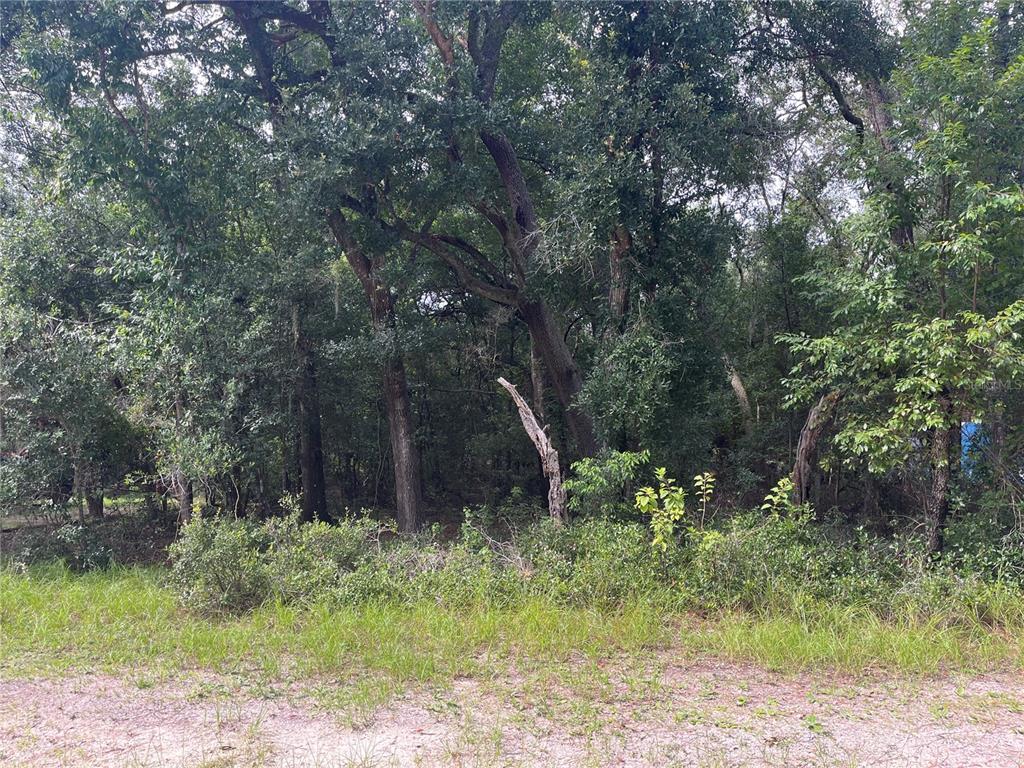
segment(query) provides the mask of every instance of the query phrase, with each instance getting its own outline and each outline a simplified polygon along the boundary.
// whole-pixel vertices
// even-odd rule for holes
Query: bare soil
[[[7,767],[179,766],[183,768],[385,766],[896,766],[959,768],[1024,766],[1024,678],[1019,671],[935,678],[902,678],[873,673],[857,677],[820,674],[782,675],[753,666],[712,660],[664,658],[643,662],[626,661],[549,663],[487,679],[462,679],[449,686],[412,686],[375,706],[375,688],[326,680],[281,684],[195,674],[175,680],[91,675],[53,679],[0,679],[0,765]]]

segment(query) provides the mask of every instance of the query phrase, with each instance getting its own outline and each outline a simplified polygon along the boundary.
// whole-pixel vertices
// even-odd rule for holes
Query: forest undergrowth
[[[550,520],[515,523],[516,508],[472,513],[456,536],[442,536],[439,527],[410,538],[364,516],[333,524],[298,524],[294,517],[257,521],[198,516],[170,545],[168,566],[118,561],[117,540],[139,542],[116,531],[140,523],[131,516],[99,526],[69,525],[57,535],[9,541],[0,580],[0,664],[5,675],[65,674],[75,670],[145,671],[172,676],[186,670],[252,675],[261,679],[341,677],[383,695],[407,685],[497,674],[509,666],[664,654],[707,654],[789,672],[824,669],[853,674],[876,668],[915,674],[1024,665],[1024,602],[1016,544],[1000,538],[981,545],[978,532],[950,527],[948,552],[941,560],[927,557],[915,539],[890,540],[813,523],[806,509],[748,512],[704,528],[677,526],[660,545],[651,525],[634,520],[587,519],[561,526]]]

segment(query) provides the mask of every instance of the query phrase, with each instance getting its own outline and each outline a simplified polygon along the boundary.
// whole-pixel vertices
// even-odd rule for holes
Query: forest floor
[[[380,698],[375,688],[323,677],[282,683],[265,677],[203,673],[149,675],[144,666],[127,673],[86,675],[71,671],[39,677],[0,676],[0,765],[13,767],[102,766],[197,768],[436,766],[883,766],[999,767],[1024,766],[1024,678],[1018,670],[920,675],[875,671],[855,675],[829,672],[773,672],[752,664],[724,661],[670,646],[645,655],[511,664],[504,672],[434,684],[399,685]]]

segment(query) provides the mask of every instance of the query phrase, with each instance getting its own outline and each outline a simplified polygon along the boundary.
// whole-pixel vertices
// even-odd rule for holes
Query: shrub
[[[58,557],[65,560],[71,569],[80,572],[110,567],[113,561],[113,551],[103,540],[101,536],[96,535],[95,529],[76,523],[67,523],[56,530],[52,536],[57,547]]]
[[[287,603],[317,601],[339,588],[345,575],[356,571],[373,560],[381,548],[381,537],[392,533],[392,529],[365,518],[344,520],[333,526],[322,522],[300,524],[295,514],[259,523],[223,517],[198,517],[184,527],[169,551],[172,559],[172,581],[185,604],[203,610],[243,610],[254,607],[272,597]]]
[[[606,451],[597,457],[585,458],[572,464],[573,476],[567,479],[564,484],[569,497],[568,506],[573,513],[586,517],[596,516],[618,518],[631,516],[630,492],[640,468],[649,461],[649,451],[631,452]]]
[[[639,489],[635,496],[635,506],[638,511],[649,517],[652,536],[652,546],[657,553],[664,554],[673,540],[677,525],[682,521],[686,511],[686,491],[677,485],[674,479],[668,477],[666,469],[662,467],[655,470],[659,488],[647,487]]]
[[[264,534],[268,540],[264,561],[270,592],[284,602],[297,602],[315,599],[338,586],[341,574],[354,570],[380,546],[381,526],[369,519],[346,519],[333,526],[322,522],[300,525],[295,515],[280,519],[273,519],[264,524]]]
[[[669,560],[654,558],[644,525],[620,523],[598,519],[560,527],[545,518],[504,538],[494,538],[488,531],[466,524],[458,541],[442,543],[436,530],[410,538],[400,538],[370,519],[347,520],[333,527],[320,523],[301,525],[293,517],[257,524],[232,519],[199,517],[185,527],[172,548],[172,579],[185,605],[203,610],[245,610],[271,598],[287,603],[329,601],[346,604],[435,602],[459,607],[470,603],[506,607],[536,596],[578,605],[615,606],[639,600],[664,588]]]
[[[560,526],[546,518],[515,529],[498,524],[501,534],[467,521],[456,541],[442,541],[438,527],[414,537],[398,537],[391,528],[367,519],[350,519],[333,526],[320,523],[300,525],[295,517],[256,523],[223,518],[198,518],[186,527],[172,549],[172,579],[185,605],[204,610],[245,610],[271,598],[285,603],[412,604],[427,601],[460,609],[470,605],[499,608],[514,607],[538,598],[563,604],[606,609],[641,603],[703,611],[735,610],[808,616],[828,606],[866,611],[883,618],[966,624],[1024,625],[1024,607],[1019,582],[966,572],[955,562],[934,562],[915,539],[886,541],[860,530],[854,533],[813,521],[808,508],[782,504],[785,513],[755,509],[735,516],[716,529],[687,525],[682,535],[666,534],[655,549],[648,525],[598,517]]]
[[[763,609],[777,593],[789,591],[783,586],[804,582],[808,547],[807,534],[801,519],[749,514],[733,517],[725,531],[710,530],[697,533],[693,538],[690,564],[684,575],[684,589],[693,601],[712,607]]]
[[[495,532],[501,535],[507,535],[520,528],[531,524],[539,518],[545,516],[546,511],[538,505],[536,499],[532,499],[526,495],[522,488],[516,486],[511,489],[508,497],[496,504],[487,504],[474,508],[463,508],[465,524],[475,529]]]
[[[1024,583],[1024,532],[1016,528],[1009,533],[988,515],[970,515],[954,519],[947,528],[945,536],[946,543],[944,560],[964,574],[979,574],[993,580],[1020,584]]]
[[[565,598],[574,603],[613,607],[640,600],[659,592],[672,568],[654,557],[647,531],[643,525],[634,523],[617,523],[606,520],[590,520],[571,527],[567,532],[572,554],[571,574],[563,586]],[[660,553],[668,557],[669,547]]]
[[[800,603],[804,598],[833,601],[847,605],[872,605],[882,609],[886,599],[906,577],[907,567],[891,546],[861,531],[852,539],[839,537],[838,532],[813,522],[807,508],[792,507],[788,515],[752,511],[732,517],[724,529],[694,532],[689,566],[685,576],[685,588],[691,599],[708,607],[756,610],[782,609]]]
[[[271,594],[271,583],[263,554],[267,550],[268,540],[265,528],[246,521],[198,516],[183,528],[180,536],[168,549],[173,562],[171,579],[185,605],[204,610],[235,610],[252,608],[266,600]]]
[[[0,563],[23,570],[36,563],[63,561],[70,570],[81,572],[107,568],[116,563],[141,563],[164,562],[167,544],[173,535],[173,528],[164,521],[153,519],[142,510],[125,514],[112,515],[97,519],[90,519],[83,523],[71,518],[66,511],[62,511],[50,525],[27,526],[4,532],[0,544]]]

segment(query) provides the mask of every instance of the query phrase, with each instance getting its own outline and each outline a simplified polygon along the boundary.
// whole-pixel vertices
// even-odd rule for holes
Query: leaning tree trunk
[[[560,525],[567,521],[567,498],[562,482],[558,453],[553,447],[544,429],[539,423],[526,401],[512,384],[500,376],[497,382],[508,391],[516,405],[524,428],[537,449],[541,462],[542,470],[549,484],[548,497],[548,507],[551,518]]]
[[[567,424],[576,444],[577,451],[583,458],[597,455],[598,445],[591,417],[574,402],[582,389],[582,377],[559,327],[546,304],[541,300],[520,299],[517,305],[520,314],[527,326],[534,346],[543,360],[552,386],[558,399],[564,410]]]
[[[754,433],[754,416],[746,388],[741,376],[728,355],[724,355],[723,359],[731,386],[741,411],[745,434],[749,437]]]
[[[801,504],[808,501],[815,468],[815,461],[818,442],[823,431],[830,418],[835,405],[838,401],[840,394],[837,390],[823,396],[809,411],[799,437],[792,476],[796,503]]]
[[[572,354],[550,309],[542,299],[531,299],[524,296],[522,284],[515,304],[544,362],[557,397],[565,412],[566,421],[576,443],[577,450],[582,457],[593,457],[598,451],[598,443],[591,418],[573,402],[582,389],[582,379]],[[481,131],[480,136],[492,158],[507,193],[517,234],[512,252],[516,268],[522,274],[529,267],[542,239],[541,230],[529,189],[512,144],[504,134]]]
[[[296,389],[299,412],[299,460],[302,490],[301,519],[305,522],[330,519],[327,507],[322,440],[321,424],[314,352],[302,328],[299,304],[292,304],[292,325],[294,344],[299,368]]]

